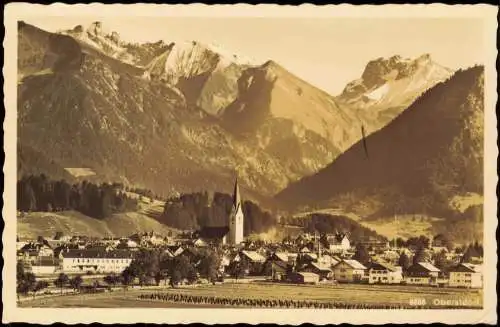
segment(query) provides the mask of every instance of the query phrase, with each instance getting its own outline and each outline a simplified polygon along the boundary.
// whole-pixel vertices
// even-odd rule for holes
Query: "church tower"
[[[229,231],[228,244],[236,245],[241,243],[244,239],[243,237],[244,217],[239,189],[238,183],[238,179],[236,178],[233,195],[233,204],[229,218]]]

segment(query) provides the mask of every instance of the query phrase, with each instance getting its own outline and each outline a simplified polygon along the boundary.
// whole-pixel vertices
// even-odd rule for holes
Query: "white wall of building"
[[[476,288],[482,288],[482,274],[478,272],[450,272],[449,285],[451,287],[455,287]]]
[[[380,270],[370,269],[369,272],[369,283],[372,284],[376,283],[389,284],[400,284],[403,278],[401,270],[394,271],[386,270]]]
[[[431,285],[431,278],[429,277],[417,277],[409,276],[405,278],[405,282],[410,285]]]
[[[229,231],[228,244],[241,244],[244,240],[243,230],[244,224],[244,215],[240,204],[234,213],[232,211],[230,218]]]
[[[89,271],[103,273],[120,273],[128,267],[133,260],[130,258],[63,258],[62,265],[62,269],[64,273],[85,272]]]
[[[32,273],[36,276],[41,275],[46,275],[55,274],[58,267],[56,266],[44,266],[32,265],[30,269]]]
[[[333,271],[334,275],[334,279],[340,282],[349,282],[358,281],[362,279],[364,275],[364,270],[360,269],[354,269],[348,265],[343,263],[340,263],[334,267]]]

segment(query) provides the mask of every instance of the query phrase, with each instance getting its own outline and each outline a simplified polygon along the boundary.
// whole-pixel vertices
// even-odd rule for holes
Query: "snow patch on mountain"
[[[369,99],[377,101],[381,100],[385,95],[389,92],[390,88],[388,83],[386,83],[372,91],[366,95]]]
[[[254,59],[224,48],[220,45],[215,43],[210,43],[205,45],[209,50],[220,55],[221,61],[225,65],[223,66],[228,66],[232,64],[241,65],[255,66],[261,64]]]

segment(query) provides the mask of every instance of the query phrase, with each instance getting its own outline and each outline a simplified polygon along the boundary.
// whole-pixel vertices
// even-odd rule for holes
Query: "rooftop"
[[[344,260],[339,263],[345,262],[348,265],[354,269],[363,269],[363,270],[367,269],[366,267],[356,260],[351,259],[349,260]]]
[[[427,270],[431,272],[440,272],[440,269],[439,269],[430,263],[426,262],[418,262],[420,263],[416,263],[421,266]]]
[[[252,260],[252,261],[257,262],[263,262],[266,260],[265,257],[264,257],[255,251],[247,251],[245,250],[241,252],[243,254]]]

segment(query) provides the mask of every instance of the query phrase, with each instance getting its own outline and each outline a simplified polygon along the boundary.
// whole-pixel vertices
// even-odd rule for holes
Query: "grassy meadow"
[[[482,307],[482,292],[473,290],[403,286],[363,285],[346,284],[333,286],[319,285],[315,286],[259,283],[239,283],[231,284],[208,285],[190,288],[179,288],[175,289],[167,288],[117,290],[107,293],[60,296],[24,301],[19,304],[20,307],[86,307],[101,308],[124,307],[153,307],[157,308],[168,307],[222,307],[224,306],[177,303],[172,303],[157,301],[141,301],[136,298],[141,294],[164,293],[173,293],[197,296],[254,299],[267,299],[271,300],[290,299],[296,300],[356,304],[393,305],[400,305],[409,306],[415,299],[425,299],[428,305],[432,304],[436,299],[440,301],[453,300],[466,300],[479,302],[478,309]]]

